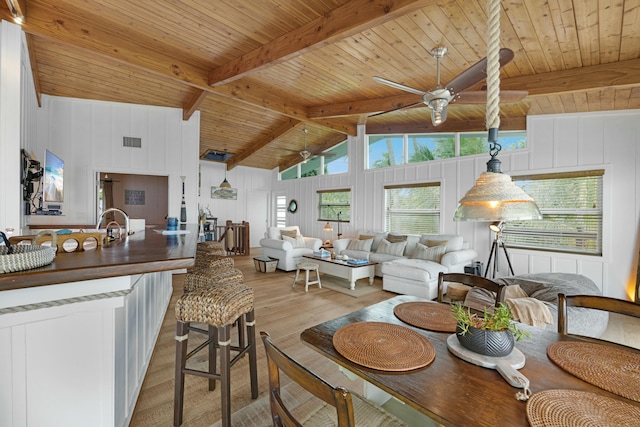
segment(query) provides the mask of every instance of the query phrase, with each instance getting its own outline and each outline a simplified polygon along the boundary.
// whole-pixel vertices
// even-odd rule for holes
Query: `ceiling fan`
[[[413,107],[423,103],[431,109],[432,125],[437,126],[443,123],[447,117],[447,108],[449,103],[468,104],[486,103],[486,91],[465,91],[486,78],[487,58],[484,58],[461,73],[445,86],[440,85],[440,61],[447,53],[447,47],[436,47],[429,52],[437,60],[437,84],[434,88],[424,91],[412,88],[374,75],[374,80],[380,83],[421,96],[422,100],[408,105],[371,115],[372,117],[403,109]],[[528,95],[528,91],[501,91],[500,96],[503,102],[514,102],[520,100]],[[513,50],[502,48],[499,52],[499,62],[501,68],[514,58]]]
[[[305,163],[312,157],[317,157],[319,156],[330,157],[335,155],[332,153],[319,153],[315,154],[307,150],[306,137],[308,133],[308,129],[304,128],[303,130],[304,136],[304,149],[298,153],[303,158],[303,162]]]

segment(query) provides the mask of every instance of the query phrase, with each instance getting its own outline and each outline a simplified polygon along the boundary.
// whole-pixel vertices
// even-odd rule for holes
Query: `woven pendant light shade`
[[[513,183],[509,175],[493,172],[483,172],[477,180],[475,184],[460,201],[454,216],[454,221],[508,221],[541,219],[542,215],[533,199],[519,187]]]

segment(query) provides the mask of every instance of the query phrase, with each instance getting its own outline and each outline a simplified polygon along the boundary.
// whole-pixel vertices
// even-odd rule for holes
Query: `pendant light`
[[[510,176],[502,173],[500,168],[501,162],[496,157],[502,147],[497,143],[500,120],[499,115],[499,72],[500,0],[488,0],[488,12],[489,42],[487,60],[487,113],[486,122],[491,159],[487,163],[487,171],[482,173],[474,185],[459,202],[458,206],[454,215],[454,221],[508,221],[541,219],[542,216],[534,200],[523,190],[513,183]]]
[[[226,175],[227,169],[227,165],[225,161],[225,173],[223,182],[219,185],[219,187],[224,189],[228,189],[232,188],[230,183],[228,181]],[[225,156],[227,150],[225,148]]]

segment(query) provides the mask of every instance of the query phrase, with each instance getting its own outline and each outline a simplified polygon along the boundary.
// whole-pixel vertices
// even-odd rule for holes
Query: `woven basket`
[[[39,233],[34,237],[33,241],[44,234],[52,234],[53,247],[32,245],[13,245],[13,254],[8,254],[9,246],[0,246],[0,274],[8,273],[26,270],[40,267],[51,263],[55,257],[56,253],[56,245],[55,243],[56,237],[55,233],[47,230]]]

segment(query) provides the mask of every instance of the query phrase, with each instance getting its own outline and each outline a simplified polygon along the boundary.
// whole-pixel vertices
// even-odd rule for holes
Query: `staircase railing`
[[[240,223],[234,223],[230,220],[227,220],[225,225],[218,225],[217,228],[218,241],[223,242],[228,255],[250,255],[250,227],[249,222],[243,221]]]

